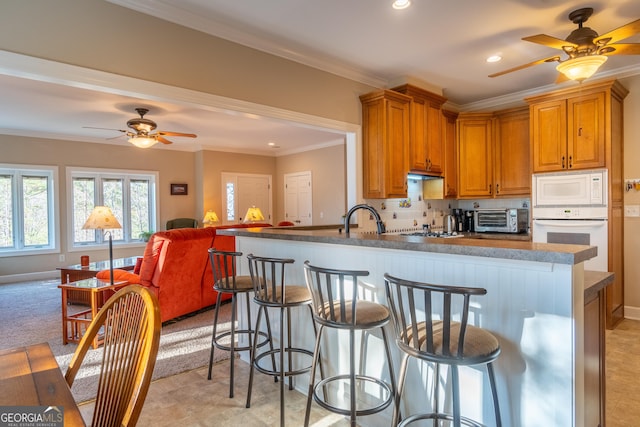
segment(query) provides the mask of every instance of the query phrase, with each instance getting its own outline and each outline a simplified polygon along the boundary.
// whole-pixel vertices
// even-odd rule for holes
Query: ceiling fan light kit
[[[577,29],[573,30],[565,40],[544,34],[540,34],[523,38],[523,40],[561,50],[570,57],[562,62],[560,56],[554,56],[538,60],[503,71],[489,75],[489,77],[495,77],[547,62],[559,62],[556,68],[563,76],[569,79],[581,82],[590,77],[606,62],[608,56],[615,55],[640,55],[640,43],[617,43],[618,41],[626,39],[640,32],[640,19],[631,22],[600,36],[592,29],[583,25],[593,13],[593,8],[581,8],[570,13],[568,17],[573,23],[578,25]],[[557,82],[564,81],[560,77]]]
[[[567,78],[581,82],[595,74],[599,67],[606,62],[607,57],[603,55],[592,55],[588,56],[583,56],[574,58],[564,61],[557,65],[556,69],[567,77]]]
[[[149,148],[154,145],[158,142],[156,138],[145,136],[135,136],[128,139],[128,142],[139,148]]]

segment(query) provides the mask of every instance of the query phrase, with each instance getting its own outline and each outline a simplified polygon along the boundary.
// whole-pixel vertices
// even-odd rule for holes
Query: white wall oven
[[[574,244],[597,246],[598,250],[597,256],[585,262],[585,270],[608,271],[608,235],[607,182],[608,176],[606,168],[596,170],[538,174],[533,175],[532,190],[532,238],[534,242]]]

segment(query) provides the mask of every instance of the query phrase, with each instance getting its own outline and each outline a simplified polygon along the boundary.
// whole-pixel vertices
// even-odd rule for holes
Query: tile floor
[[[229,379],[229,361],[224,361],[214,366],[214,377],[211,382],[206,379],[207,369],[203,368],[152,382],[138,426],[214,426],[226,427],[236,426],[251,427],[279,425],[278,386],[271,378],[261,374],[255,375],[254,390],[251,409],[244,408],[248,378],[248,365],[243,362],[236,363],[236,393],[233,399],[228,399]],[[634,427],[640,425],[640,406],[637,398],[640,392],[640,322],[626,319],[614,330],[606,332],[607,355],[606,359],[607,381],[606,410],[606,427]],[[286,424],[299,427],[303,423],[306,399],[300,392],[286,390]],[[311,424],[315,427],[340,427],[349,425],[342,417],[322,410],[314,403]],[[88,404],[80,406],[85,419],[90,418],[92,407]]]

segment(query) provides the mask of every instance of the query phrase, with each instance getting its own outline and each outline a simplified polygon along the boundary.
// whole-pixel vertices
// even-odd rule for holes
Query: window
[[[0,256],[13,256],[25,254],[54,252],[58,250],[58,236],[56,230],[57,207],[56,202],[57,189],[54,185],[57,181],[57,168],[45,166],[15,165],[0,164]]]
[[[140,236],[143,232],[155,231],[157,206],[156,191],[157,173],[126,171],[67,168],[69,203],[71,239],[73,248],[85,247],[89,245],[101,245],[105,240],[105,234],[99,230],[86,230],[82,228],[95,206],[105,205],[110,208],[122,226],[121,229],[108,230],[111,234],[115,244],[137,243],[142,240]]]

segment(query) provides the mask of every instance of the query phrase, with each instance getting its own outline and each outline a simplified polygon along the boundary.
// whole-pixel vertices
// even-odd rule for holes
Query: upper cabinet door
[[[363,198],[395,198],[406,197],[407,191],[408,156],[410,135],[409,131],[410,119],[410,106],[411,98],[402,94],[388,90],[383,90],[361,96],[363,116]]]
[[[603,92],[591,94],[567,99],[567,148],[569,169],[585,169],[605,167],[605,96]]]
[[[458,121],[458,173],[459,197],[463,198],[476,197],[492,197],[494,193],[493,182],[493,169],[492,114],[460,114]]]
[[[496,113],[495,130],[495,162],[494,175],[496,196],[531,195],[530,151],[529,134],[530,128],[529,109],[525,107],[512,110],[502,113]]]
[[[530,109],[532,156],[533,172],[541,172],[566,170],[568,162],[566,128],[566,100],[554,100],[531,105]]]

